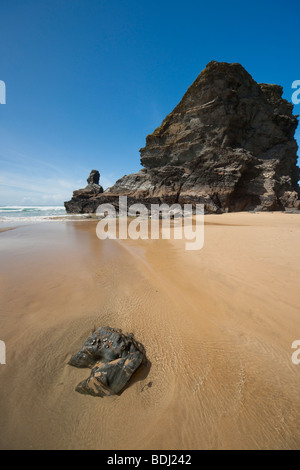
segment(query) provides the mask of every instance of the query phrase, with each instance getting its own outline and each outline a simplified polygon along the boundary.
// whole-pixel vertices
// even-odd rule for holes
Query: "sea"
[[[7,205],[5,206],[0,206],[0,228],[13,226],[26,224],[31,223],[35,223],[49,221],[65,220],[77,218],[87,218],[83,215],[68,215],[65,210],[64,206],[46,205],[10,205],[12,206]]]

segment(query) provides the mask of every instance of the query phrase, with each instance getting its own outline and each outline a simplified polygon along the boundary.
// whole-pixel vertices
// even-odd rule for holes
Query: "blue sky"
[[[179,101],[188,87],[211,60],[241,63],[256,81],[281,84],[284,88],[284,97],[290,101],[292,95],[291,82],[300,79],[299,43],[300,1],[256,0],[247,3],[239,1],[225,1],[129,0],[0,0],[0,80],[6,81],[7,103],[0,106],[0,204],[60,204],[71,197],[73,190],[85,185],[89,171],[94,168],[100,171],[102,184],[106,188],[122,175],[140,170],[139,149],[144,146],[146,135],[154,130]],[[300,104],[294,107],[294,114],[300,114]],[[296,137],[300,141],[299,129]]]

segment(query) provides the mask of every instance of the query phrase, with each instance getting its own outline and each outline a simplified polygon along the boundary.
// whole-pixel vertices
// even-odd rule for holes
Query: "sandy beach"
[[[205,244],[201,251],[185,251],[183,240],[99,240],[96,235],[96,221],[55,221],[18,227],[0,233],[0,339],[6,343],[6,365],[0,365],[0,449],[162,449],[297,449],[300,445],[299,418],[300,365],[292,364],[292,342],[300,338],[300,215],[279,213],[233,213],[205,216]],[[89,370],[67,366],[70,356],[78,350],[94,328],[108,325],[132,333],[146,348],[149,364],[138,372],[122,394],[101,399],[78,394],[74,390],[77,384],[89,375]]]

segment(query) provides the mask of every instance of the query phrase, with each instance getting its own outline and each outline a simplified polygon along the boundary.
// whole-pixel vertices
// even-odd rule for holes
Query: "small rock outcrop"
[[[80,212],[85,211],[95,212],[99,204],[109,202],[117,206],[120,194],[128,196],[130,203],[141,202],[148,206],[152,203],[204,204],[206,212],[217,213],[236,211],[300,209],[298,180],[300,175],[297,165],[297,153],[298,147],[294,136],[298,123],[298,118],[293,113],[293,105],[282,98],[282,86],[256,83],[248,72],[239,64],[213,62],[208,64],[185,94],[180,102],[153,133],[147,136],[145,147],[140,150],[143,169],[137,173],[124,176],[102,194],[92,195],[87,205],[82,205]]]
[[[90,377],[78,384],[76,388],[77,392],[101,397],[116,394],[122,391],[132,376],[146,358],[145,349],[142,344],[135,340],[133,334],[124,335],[121,330],[108,327],[102,327],[88,338],[79,352],[72,356],[68,364],[75,367],[82,368],[88,367],[92,369]]]
[[[87,180],[88,185],[84,188],[73,191],[73,196],[71,200],[65,203],[65,208],[68,213],[93,213],[98,208],[99,202],[93,211],[93,209],[91,201],[98,196],[103,193],[103,187],[99,184],[100,178],[100,174],[98,170],[92,170]]]

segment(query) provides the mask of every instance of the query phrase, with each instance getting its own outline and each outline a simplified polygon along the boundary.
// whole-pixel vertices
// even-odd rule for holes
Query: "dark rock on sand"
[[[297,165],[297,145],[294,135],[299,120],[293,114],[293,105],[282,98],[282,86],[256,83],[250,75],[240,64],[210,62],[187,91],[181,101],[156,130],[146,138],[146,146],[140,150],[142,166],[146,167],[137,173],[124,176],[102,194],[95,195],[91,194],[89,200],[82,201],[80,211],[95,212],[100,203],[111,203],[117,206],[119,195],[127,195],[131,203],[141,202],[149,207],[151,203],[186,204],[204,203],[206,212],[215,213],[237,211],[300,209],[299,192],[299,169]],[[66,210],[73,209],[69,202]]]
[[[90,377],[77,385],[76,391],[83,394],[88,394],[102,397],[106,395],[112,395],[121,392],[134,373],[140,366],[146,358],[144,346],[135,340],[133,334],[128,335],[124,335],[121,330],[115,329],[108,327],[103,327],[93,333],[84,344],[82,349],[70,358],[69,365],[81,368],[88,367],[92,369]]]

